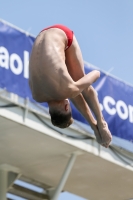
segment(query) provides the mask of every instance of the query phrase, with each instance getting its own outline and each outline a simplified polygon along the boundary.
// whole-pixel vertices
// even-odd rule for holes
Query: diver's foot
[[[102,123],[97,125],[98,127],[99,132],[101,137],[101,143],[100,141],[101,145],[102,145],[107,148],[108,148],[110,143],[111,143],[112,139],[112,136],[110,130],[109,132],[108,126],[105,120],[102,122]]]

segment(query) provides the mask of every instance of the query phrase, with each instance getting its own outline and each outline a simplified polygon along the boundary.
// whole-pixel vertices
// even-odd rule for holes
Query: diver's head
[[[73,123],[73,120],[71,110],[70,104],[68,99],[64,99],[66,100],[58,101],[51,101],[47,104],[49,104],[49,112],[51,116],[51,121],[53,125],[58,127],[61,128],[65,128],[69,126]]]

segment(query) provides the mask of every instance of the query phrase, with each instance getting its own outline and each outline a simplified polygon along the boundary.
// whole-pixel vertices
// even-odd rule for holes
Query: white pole
[[[74,163],[76,159],[77,154],[75,153],[73,153],[70,158],[67,165],[65,170],[63,174],[59,183],[59,184],[55,190],[51,199],[52,200],[57,200],[59,195],[63,189],[69,175]]]
[[[8,180],[8,172],[4,170],[0,169],[0,200],[7,200],[6,196],[7,190],[7,186],[8,182],[7,184]]]
[[[12,166],[6,164],[2,164],[1,166],[0,164],[0,200],[7,200],[6,195],[9,188],[20,175],[19,173],[19,169],[16,168]]]

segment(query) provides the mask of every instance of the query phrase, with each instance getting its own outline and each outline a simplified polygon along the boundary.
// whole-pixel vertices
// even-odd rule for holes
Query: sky
[[[133,85],[133,18],[133,0],[66,0],[22,0],[0,0],[0,18],[1,18],[29,32],[35,36],[44,28],[51,25],[59,23],[67,26],[73,30],[79,43],[83,56],[84,60],[94,65],[103,70],[107,71],[111,71],[111,74]]]
[[[0,0],[0,18],[9,22],[30,33],[35,36],[44,28],[51,25],[57,24],[63,24],[67,26],[74,31],[74,33],[78,41],[83,55],[83,59],[88,62],[96,66],[102,70],[106,71],[110,71],[111,74],[128,83],[133,85],[133,0],[18,0]],[[62,194],[59,199],[60,200],[70,199],[71,200],[81,200],[81,198],[67,194]]]

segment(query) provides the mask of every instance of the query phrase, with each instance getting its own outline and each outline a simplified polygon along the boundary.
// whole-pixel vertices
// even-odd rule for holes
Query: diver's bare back
[[[65,49],[67,45],[67,39],[65,34],[62,30],[55,28],[51,28],[40,33],[37,37],[33,46],[32,52],[31,54],[29,66],[30,74],[29,81],[32,92],[33,97],[36,101],[41,102],[47,102],[53,100],[62,100],[66,98],[69,98],[69,88],[73,83],[73,81],[67,70],[67,68],[65,64]]]

